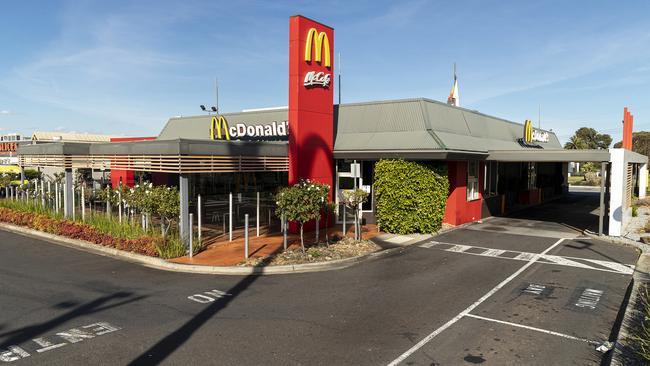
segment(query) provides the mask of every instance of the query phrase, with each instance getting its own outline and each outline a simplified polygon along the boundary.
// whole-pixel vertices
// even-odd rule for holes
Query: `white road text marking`
[[[216,290],[207,291],[202,294],[197,294],[189,296],[188,295],[188,299],[202,304],[214,302],[215,301],[226,296],[232,296],[232,295],[222,291],[214,289]]]
[[[40,347],[34,351],[37,353],[41,353],[79,342],[109,333],[122,329],[106,322],[98,322],[92,324],[80,327],[84,330],[77,328],[73,328],[63,332],[59,332],[48,338],[57,337],[62,338],[65,342],[55,343],[51,340],[46,339],[46,337],[38,337],[31,340]],[[12,362],[24,358],[29,357],[30,353],[23,348],[16,345],[8,346],[6,350],[0,350],[0,362]]]
[[[603,290],[589,289],[585,289],[576,303],[575,306],[582,308],[586,308],[595,309],[603,294]]]

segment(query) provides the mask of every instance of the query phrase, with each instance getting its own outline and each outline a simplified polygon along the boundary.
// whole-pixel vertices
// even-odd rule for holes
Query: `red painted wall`
[[[333,108],[334,32],[332,28],[301,16],[291,16],[290,21],[289,54],[289,142],[289,184],[295,184],[301,179],[308,179],[333,186]],[[329,43],[330,67],[326,66],[324,43],[322,51],[322,58],[320,62],[316,61],[316,43],[312,41],[312,61],[305,61],[305,54],[306,41],[311,28],[315,28],[317,32],[314,38],[318,37],[318,33],[323,32],[327,35]],[[309,71],[322,72],[330,76],[330,84],[326,87],[304,85],[305,76]],[[333,194],[330,190],[330,200]]]
[[[135,183],[134,178],[134,171],[129,170],[125,170],[111,169],[111,184],[114,189],[119,186],[120,182],[126,186],[133,187]],[[122,142],[133,141],[154,140],[156,137],[125,137],[123,138],[111,138],[110,142]]]
[[[466,197],[467,191],[467,161],[448,161],[448,174],[450,186],[449,194],[443,222],[456,225],[474,221],[481,219],[481,211],[483,200],[484,164],[479,162],[479,199],[468,202]]]

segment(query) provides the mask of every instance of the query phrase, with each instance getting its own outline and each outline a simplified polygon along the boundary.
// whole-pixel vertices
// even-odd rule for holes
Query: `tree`
[[[641,131],[637,132],[634,132],[632,137],[633,147],[633,151],[650,157],[650,132],[646,131]],[[620,141],[613,145],[616,149],[622,147],[622,142]]]
[[[354,211],[355,225],[355,240],[360,240],[361,236],[361,232],[359,222],[359,206],[367,201],[368,196],[368,192],[358,188],[354,190],[344,190],[341,194],[340,200],[346,207]]]
[[[565,149],[606,149],[610,146],[612,139],[610,135],[598,133],[595,129],[587,127],[580,127],[564,146]]]
[[[290,221],[298,222],[300,229],[301,248],[304,255],[305,252],[303,229],[305,223],[312,220],[319,220],[321,216],[321,211],[323,208],[323,203],[328,201],[328,196],[330,188],[329,185],[314,183],[307,180],[301,180],[300,182],[290,187],[285,187],[280,190],[276,196],[277,213]]]
[[[180,210],[180,206],[179,193],[177,188],[162,185],[153,187],[151,195],[153,203],[153,212],[160,217],[163,238],[165,238],[174,220],[179,216]]]

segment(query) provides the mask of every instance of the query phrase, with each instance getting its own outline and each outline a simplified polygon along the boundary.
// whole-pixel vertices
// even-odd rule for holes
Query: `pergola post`
[[[647,197],[646,196],[648,181],[648,174],[647,163],[643,163],[645,164],[640,164],[640,166],[638,176],[638,188],[639,190],[638,195],[639,199]]]
[[[181,239],[184,244],[189,245],[189,235],[190,231],[189,224],[189,200],[188,179],[187,175],[181,174],[179,177],[179,185],[180,207],[180,221],[179,230]]]
[[[65,171],[64,192],[64,216],[67,218],[73,218],[73,198],[72,169],[66,167]]]
[[[21,178],[19,187],[22,189],[24,184],[25,176],[24,166],[20,166],[20,176]]]
[[[599,215],[599,219],[598,234],[602,237],[604,229],[603,227],[604,223],[605,205],[605,194],[607,167],[608,162],[601,162],[601,175],[600,173],[601,178],[600,193]]]

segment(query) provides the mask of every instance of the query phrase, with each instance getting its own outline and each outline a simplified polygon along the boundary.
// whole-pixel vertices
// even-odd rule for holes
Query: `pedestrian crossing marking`
[[[634,266],[615,262],[605,261],[592,259],[542,254],[536,253],[506,250],[441,242],[430,240],[417,246],[427,249],[443,245],[439,249],[446,251],[481,256],[522,261],[529,261],[536,257],[542,260],[537,263],[546,264],[552,264],[586,269],[625,274],[632,274],[634,271]],[[511,256],[503,255],[510,253],[517,256]]]

